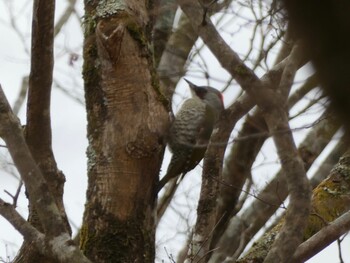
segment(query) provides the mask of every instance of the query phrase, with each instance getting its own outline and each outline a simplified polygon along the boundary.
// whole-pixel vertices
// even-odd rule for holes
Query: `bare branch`
[[[47,185],[40,170],[36,164],[25,142],[21,126],[18,119],[12,112],[1,87],[0,88],[0,123],[2,124],[0,127],[0,134],[6,143],[13,160],[27,188],[30,202],[35,203],[38,207],[38,214],[43,221],[42,222],[49,234],[53,235],[61,233],[65,228],[62,222],[61,217],[53,198],[48,190]],[[52,226],[56,223],[56,227]]]
[[[240,217],[236,217],[231,220],[226,233],[222,235],[219,242],[214,246],[219,248],[214,253],[211,262],[221,262],[228,255],[232,255],[233,253],[238,247],[241,241],[239,237],[244,233],[246,237],[244,247],[266,222],[277,209],[288,194],[286,179],[284,171],[280,170],[277,174],[258,195],[258,197],[243,213]],[[305,169],[308,170],[316,158],[327,145],[340,126],[340,122],[327,112],[320,118],[324,120],[320,122],[309,133],[299,147],[298,151],[302,158],[304,163]]]
[[[259,79],[251,69],[247,67],[239,57],[225,42],[219,34],[209,19],[206,19],[206,23],[202,24],[203,11],[201,7],[198,3],[191,2],[186,0],[177,0],[182,9],[189,19],[195,31],[196,31],[216,57],[224,68],[232,75],[241,86],[245,90],[249,93],[253,89],[260,94],[259,88],[261,88],[262,84]]]
[[[181,175],[180,178],[176,178],[172,180],[170,180],[164,189],[164,191],[163,195],[159,198],[157,206],[157,224],[159,223],[169,205],[178,187],[178,184],[177,179],[182,180],[183,177]]]
[[[23,185],[23,181],[21,179],[20,181],[15,194],[14,195],[9,192],[6,190],[4,190],[13,200],[12,204],[14,208],[16,208],[19,195]]]
[[[241,86],[256,102],[259,107],[265,112],[264,117],[268,125],[270,132],[274,133],[274,141],[278,150],[278,154],[282,164],[283,170],[288,173],[287,178],[291,199],[289,212],[286,217],[286,223],[283,228],[282,232],[288,232],[288,235],[280,235],[276,243],[281,245],[285,249],[276,250],[272,249],[269,255],[274,255],[272,260],[280,260],[287,257],[298,245],[301,241],[303,227],[306,226],[306,221],[310,205],[309,203],[311,194],[303,165],[299,156],[295,155],[296,149],[294,141],[291,132],[282,134],[277,131],[289,129],[288,119],[284,109],[284,102],[286,101],[298,63],[301,57],[299,48],[296,48],[294,58],[290,58],[287,62],[288,66],[284,73],[281,89],[275,92],[264,87],[254,72],[245,65],[235,52],[233,52],[218,33],[208,18],[204,23],[200,19],[202,11],[196,3],[189,2],[185,0],[178,0],[179,4],[190,20],[194,28],[220,62],[223,67],[234,77]],[[293,221],[298,224],[286,224]],[[198,239],[196,234],[194,234],[196,240]],[[284,244],[288,241],[288,245]]]
[[[50,191],[48,191],[48,187],[40,170],[36,164],[29,150],[24,138],[21,126],[18,119],[13,113],[2,89],[0,85],[0,135],[6,143],[12,158],[27,188],[30,202],[35,205],[41,222],[44,226],[46,237],[51,246],[50,252],[57,258],[64,260],[72,259],[70,262],[75,262],[71,257],[77,257],[83,262],[90,262],[81,253],[78,249],[70,244],[70,238],[60,212]],[[14,222],[16,227],[21,228],[23,222],[11,210],[4,211],[19,221]],[[22,231],[29,231],[29,234],[33,234],[33,228],[23,227]],[[40,249],[45,249],[41,245]]]
[[[29,79],[28,104],[27,119],[27,141],[30,149],[34,149],[33,154],[35,159],[40,160],[43,155],[48,155],[52,156],[51,139],[50,101],[52,80],[53,65],[54,21],[55,2],[52,0],[50,1],[36,0],[33,6],[32,37],[31,68]]]
[[[26,76],[22,78],[22,81],[19,93],[15,102],[13,106],[13,111],[15,115],[19,115],[18,114],[25,100],[27,92],[28,86],[29,82],[28,84],[29,79],[28,76]]]
[[[312,201],[312,207],[310,215],[308,216],[307,225],[303,234],[303,239],[306,240],[326,226],[335,220],[340,216],[349,211],[350,206],[349,199],[349,194],[350,190],[349,185],[349,178],[348,173],[350,161],[350,152],[348,151],[340,158],[338,163],[332,169],[326,179],[322,182],[313,190]],[[271,250],[272,242],[275,243],[281,233],[281,228],[284,223],[285,216],[271,231],[263,235],[252,247],[238,262],[260,262],[269,260],[266,255]],[[291,257],[282,260],[284,262],[291,262]],[[295,262],[305,262],[303,260]],[[308,251],[310,254],[314,252]],[[319,251],[315,251],[316,254]]]
[[[192,260],[198,260],[208,255],[209,251],[211,235],[208,238],[208,233],[212,233],[215,229],[215,227],[220,221],[216,222],[216,203],[218,192],[218,187],[219,177],[221,173],[222,162],[227,142],[233,128],[239,119],[249,111],[254,105],[252,101],[248,95],[244,94],[234,102],[230,108],[220,115],[222,115],[217,126],[212,135],[210,143],[205,155],[205,160],[203,170],[202,184],[199,203],[197,208],[198,214],[194,234],[194,238],[192,242],[192,247],[189,253],[188,253]],[[217,147],[221,143],[222,147]]]
[[[322,228],[322,229],[302,244],[301,244],[293,255],[292,262],[303,262],[309,259],[314,255],[319,252],[326,247],[331,243],[336,240],[349,231],[350,227],[350,210],[338,218],[331,223]],[[340,159],[338,169],[336,165],[332,172],[343,173],[345,174],[339,176],[347,178],[347,175],[349,167],[349,161],[350,153],[349,151]],[[344,207],[340,203],[338,208],[337,206],[337,212],[341,213],[340,209]],[[340,199],[346,199],[342,202],[348,203],[348,198],[343,197]],[[347,187],[344,191],[344,197],[348,189]],[[328,213],[334,214],[333,210]],[[313,194],[316,195],[316,192]],[[322,187],[326,188],[325,186]]]
[[[7,221],[13,225],[13,227],[21,233],[26,240],[30,240],[35,243],[39,247],[44,248],[45,246],[45,238],[44,234],[41,233],[23,218],[14,208],[14,206],[0,199],[0,213],[3,217],[7,219]]]
[[[155,10],[152,11],[154,12],[153,16],[157,18],[153,30],[153,36],[154,50],[155,62],[156,66],[157,66],[165,48],[169,37],[173,28],[174,19],[177,8],[176,0],[160,0]]]
[[[276,146],[283,171],[286,175],[286,179],[290,196],[290,201],[286,215],[285,222],[268,255],[265,260],[268,262],[282,262],[286,261],[290,254],[294,252],[296,248],[301,242],[303,235],[303,231],[306,225],[310,207],[311,190],[306,175],[303,163],[300,157],[297,153],[296,147],[291,133],[287,133],[283,134],[277,134],[273,136],[274,141]],[[288,119],[287,115],[280,107],[277,112],[271,109],[267,114],[263,114],[270,131],[284,130],[289,128]]]
[[[62,28],[64,24],[68,21],[72,14],[73,13],[75,12],[75,5],[77,1],[78,0],[68,0],[69,3],[66,9],[63,13],[61,17],[58,20],[54,28],[54,37],[56,37],[58,35]]]

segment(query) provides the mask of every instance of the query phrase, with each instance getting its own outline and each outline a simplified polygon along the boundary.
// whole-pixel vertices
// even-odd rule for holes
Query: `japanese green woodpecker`
[[[208,86],[197,86],[185,79],[185,80],[189,85],[191,91],[192,97],[184,102],[182,106],[176,115],[175,119],[170,128],[168,139],[168,145],[172,154],[173,154],[165,176],[160,181],[157,188],[158,192],[171,179],[185,174],[196,167],[199,162],[203,159],[211,135],[215,124],[218,119],[221,112],[224,108],[222,94],[217,90]]]

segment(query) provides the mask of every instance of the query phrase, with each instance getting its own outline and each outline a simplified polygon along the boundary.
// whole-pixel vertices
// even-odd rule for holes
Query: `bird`
[[[157,186],[158,193],[172,178],[176,178],[180,175],[184,176],[188,172],[195,168],[203,158],[206,150],[215,124],[219,118],[221,113],[224,109],[223,96],[221,92],[214,88],[209,86],[198,86],[186,79],[183,79],[188,83],[192,96],[191,98],[185,101],[176,115],[174,120],[170,127],[168,137],[167,139],[169,148],[172,153],[172,157],[165,176],[160,180]]]

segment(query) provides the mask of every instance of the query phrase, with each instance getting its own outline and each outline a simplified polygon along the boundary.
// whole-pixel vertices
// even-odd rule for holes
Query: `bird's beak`
[[[196,96],[196,90],[197,86],[188,80],[187,79],[183,79],[189,84],[190,92],[191,90],[192,97]]]
[[[197,86],[188,80],[184,78],[184,80],[188,83],[190,88],[191,88],[191,90],[195,89]]]

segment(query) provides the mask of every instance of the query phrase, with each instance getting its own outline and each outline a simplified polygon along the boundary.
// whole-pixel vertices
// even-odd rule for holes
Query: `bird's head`
[[[223,96],[221,92],[216,89],[209,86],[197,86],[191,82],[186,79],[185,80],[189,85],[191,91],[192,97],[197,97],[200,99],[209,106],[211,107],[215,110],[219,112],[220,112],[224,109]]]

